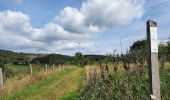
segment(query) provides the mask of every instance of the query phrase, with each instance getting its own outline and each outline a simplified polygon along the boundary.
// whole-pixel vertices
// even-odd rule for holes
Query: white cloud
[[[22,13],[23,12],[9,11],[9,10],[4,12],[0,12],[0,19],[1,23],[0,24],[0,28],[11,34],[15,34],[16,33],[22,35],[29,34],[29,33],[32,29],[30,25],[29,24],[29,17]]]
[[[70,32],[68,33],[79,34],[86,34],[93,33],[97,33],[101,31],[99,28],[100,27],[89,25],[87,27],[85,20],[86,22],[85,17],[77,8],[67,7],[65,8],[63,8],[65,9],[61,11],[60,15],[56,17],[54,22],[62,26],[64,30]]]
[[[130,21],[134,19],[140,18],[143,15],[144,11],[144,1],[142,0],[106,0],[88,0],[85,2],[83,2],[82,7],[79,9],[70,7],[66,7],[65,9],[61,11],[61,13],[56,19],[57,23],[61,25],[66,30],[67,30],[72,33],[92,33],[99,32],[103,29],[105,28],[109,28],[114,26],[127,24]]]
[[[88,0],[84,2],[80,8],[81,9],[79,9],[71,7],[67,7],[62,10],[61,11],[59,15],[55,17],[52,21],[45,24],[44,27],[40,28],[35,28],[30,25],[30,20],[29,16],[19,11],[11,11],[9,10],[0,12],[0,36],[1,34],[0,40],[0,44],[3,48],[19,50],[26,49],[43,50],[48,52],[52,51],[65,50],[69,50],[78,48],[78,46],[77,41],[81,40],[82,46],[81,44],[81,48],[88,48],[93,47],[93,43],[87,42],[93,33],[97,33],[101,32],[105,29],[113,27],[117,25],[122,25],[126,24],[132,20],[139,18],[143,15],[144,9],[144,1],[142,0],[107,0]],[[15,0],[18,2],[24,1],[22,0]]]
[[[130,20],[141,18],[144,12],[144,0],[88,0],[84,2],[83,3],[80,9],[69,7],[63,8],[65,9],[61,11],[60,15],[56,17],[55,22],[60,25],[66,30],[71,33],[97,33],[101,31],[106,28],[110,28],[114,26],[127,24]]]
[[[119,25],[126,24],[130,21],[134,19],[139,18],[143,15],[144,9],[144,0],[87,0],[87,2],[84,2],[81,9],[80,9],[82,13],[86,16],[86,23],[92,25],[100,27],[106,27],[106,28]]]

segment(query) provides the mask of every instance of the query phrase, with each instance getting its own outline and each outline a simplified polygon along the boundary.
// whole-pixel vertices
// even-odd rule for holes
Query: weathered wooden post
[[[45,64],[46,72],[48,72],[48,66],[49,65]]]
[[[151,94],[152,92],[152,97],[153,97],[157,98],[154,100],[161,100],[160,87],[159,71],[158,58],[158,45],[157,30],[157,23],[153,21],[149,20],[148,22],[147,20],[147,36],[148,52],[148,57],[149,73],[150,88]]]
[[[31,76],[33,73],[33,71],[32,64],[30,64],[30,70]]]
[[[3,77],[2,72],[2,68],[0,68],[0,89],[3,89]]]

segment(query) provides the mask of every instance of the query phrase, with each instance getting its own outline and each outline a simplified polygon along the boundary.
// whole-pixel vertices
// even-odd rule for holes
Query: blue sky
[[[144,39],[146,35],[146,21],[150,19],[154,20],[158,22],[158,35],[159,40],[167,40],[170,35],[170,0],[106,0],[49,0],[0,0],[0,40],[0,49],[7,49],[16,51],[21,52],[40,53],[58,53],[70,55],[74,55],[74,53],[78,51],[79,46],[78,43],[81,42],[80,47],[81,51],[85,54],[101,54],[112,53],[113,50],[118,50],[120,53],[120,36],[122,40],[123,51],[126,51],[133,42],[137,40]]]

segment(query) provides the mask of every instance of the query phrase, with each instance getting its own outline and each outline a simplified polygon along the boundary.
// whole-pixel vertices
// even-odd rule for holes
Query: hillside
[[[59,54],[37,54],[23,53],[19,53],[8,50],[0,50],[0,63],[5,64],[11,63],[18,64],[27,64],[29,62],[35,62],[35,64],[37,60],[41,62],[39,63],[49,63],[60,64],[58,63],[63,64],[65,62],[70,61],[73,59],[71,58],[73,57]]]
[[[17,53],[12,51],[6,50],[0,50],[0,63],[4,64],[5,63],[9,63],[17,61],[26,61],[26,54],[22,53]]]
[[[34,63],[38,63],[38,62],[42,64],[57,64],[55,65],[62,64],[74,64],[74,56],[65,55],[59,54],[37,54],[23,53],[19,53],[12,51],[8,50],[4,50],[0,49],[0,63],[5,64],[7,64],[12,63],[17,65],[20,64],[26,64],[26,65],[30,62]],[[87,60],[98,61],[103,60],[107,57],[103,55],[83,55],[84,59]]]

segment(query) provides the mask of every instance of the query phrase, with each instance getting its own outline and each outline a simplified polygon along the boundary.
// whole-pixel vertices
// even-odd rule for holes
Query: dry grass
[[[96,77],[101,77],[100,65],[88,65],[86,66],[85,67],[85,72],[86,80],[89,80],[91,76],[95,76],[92,74],[96,74],[98,76]],[[107,63],[108,67],[110,76],[111,75],[115,73],[115,72],[123,74],[127,73],[126,72],[126,71],[123,66],[122,63],[118,63],[117,66],[117,71],[115,71],[114,66],[114,64],[110,63],[108,65]],[[130,69],[128,70],[137,70],[140,66],[140,64],[136,64],[136,65],[132,63],[130,65]],[[147,62],[146,63],[145,61],[144,66],[147,66]],[[101,65],[105,67],[107,65],[105,64],[103,64]],[[168,67],[168,62],[167,65]],[[169,65],[170,67],[170,64]]]
[[[95,76],[93,75],[94,73],[95,71],[95,74],[98,76],[96,77],[101,77],[100,65],[87,65],[89,66],[85,66],[85,72],[86,80],[89,80],[91,76]],[[114,71],[115,73],[114,69],[113,65],[114,66],[113,64],[108,64],[109,72],[109,74],[113,74]],[[122,72],[125,72],[125,70],[122,65],[123,64],[118,64],[118,68],[117,71],[120,72],[118,71]],[[131,64],[131,67],[134,68],[134,66],[135,65]],[[102,64],[102,66],[105,66],[105,64]]]

